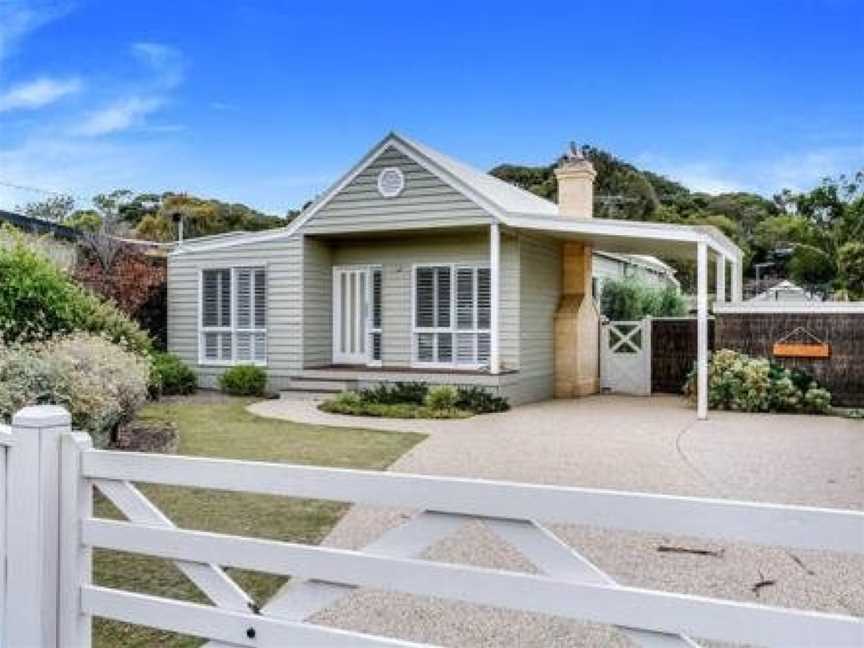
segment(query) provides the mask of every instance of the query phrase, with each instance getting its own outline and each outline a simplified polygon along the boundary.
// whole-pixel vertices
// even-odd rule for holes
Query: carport
[[[713,277],[717,302],[742,302],[742,284],[743,254],[740,248],[713,226],[694,226],[648,222],[586,218],[553,219],[528,215],[501,214],[500,218],[502,225],[510,230],[546,236],[568,242],[575,242],[593,249],[626,254],[638,254],[695,261],[697,270],[697,299],[698,345],[697,353],[698,391],[697,417],[706,420],[708,407],[707,389],[708,375],[708,280]],[[496,223],[491,231],[493,251],[500,233]],[[727,291],[727,273],[730,278],[731,290]],[[492,254],[493,268],[496,255]]]

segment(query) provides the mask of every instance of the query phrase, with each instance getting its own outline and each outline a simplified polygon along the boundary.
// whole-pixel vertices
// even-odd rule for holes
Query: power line
[[[69,196],[77,200],[88,200],[86,197],[69,192],[56,191],[33,186],[16,183],[3,180],[0,180],[0,186],[47,195],[56,196]]]

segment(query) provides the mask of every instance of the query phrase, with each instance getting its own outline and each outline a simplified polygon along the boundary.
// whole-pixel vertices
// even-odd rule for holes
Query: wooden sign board
[[[830,345],[826,343],[805,343],[783,342],[776,342],[773,346],[773,356],[778,357],[805,358],[826,358],[830,357]]]

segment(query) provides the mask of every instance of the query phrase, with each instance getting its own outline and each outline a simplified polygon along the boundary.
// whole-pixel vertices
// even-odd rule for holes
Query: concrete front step
[[[357,381],[341,379],[317,379],[291,378],[287,391],[309,391],[331,393],[337,393],[355,388]]]
[[[280,392],[280,399],[300,401],[322,401],[333,397],[336,392],[328,391],[294,390],[284,390]]]

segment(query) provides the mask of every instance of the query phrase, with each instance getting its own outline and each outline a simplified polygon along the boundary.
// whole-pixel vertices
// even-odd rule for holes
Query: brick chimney
[[[596,176],[596,172],[592,164],[575,144],[571,142],[569,151],[554,172],[558,183],[558,209],[561,216],[567,218],[589,218],[593,216],[593,183]]]
[[[562,247],[562,292],[554,323],[555,378],[555,397],[570,398],[596,393],[599,389],[599,314],[592,299],[593,250],[590,245],[575,240],[565,242]],[[596,174],[593,166],[572,142],[570,149],[555,171],[558,184],[558,205],[560,217],[570,219],[592,218],[593,214],[593,184]]]

